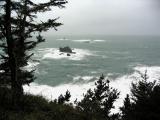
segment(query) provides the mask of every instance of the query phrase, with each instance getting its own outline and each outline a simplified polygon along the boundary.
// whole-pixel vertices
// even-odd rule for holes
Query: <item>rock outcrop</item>
[[[61,52],[70,53],[74,53],[70,47],[68,46],[64,47],[60,47],[59,50]]]

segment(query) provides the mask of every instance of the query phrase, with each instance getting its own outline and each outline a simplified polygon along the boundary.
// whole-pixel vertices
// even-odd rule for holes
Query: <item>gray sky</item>
[[[59,27],[57,32],[54,32],[54,30],[50,30],[47,34],[62,35],[78,35],[82,34],[88,35],[86,34],[115,35],[160,35],[160,0],[68,0],[69,3],[67,4],[65,9],[54,9],[54,11],[41,15],[42,18],[51,17],[60,17],[59,22],[61,22],[65,25]]]

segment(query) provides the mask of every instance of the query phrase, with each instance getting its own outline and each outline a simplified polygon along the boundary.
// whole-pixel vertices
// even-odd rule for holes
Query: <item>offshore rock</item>
[[[60,47],[59,50],[60,52],[71,53],[76,53],[74,52],[73,52],[71,48],[68,46],[64,47]]]

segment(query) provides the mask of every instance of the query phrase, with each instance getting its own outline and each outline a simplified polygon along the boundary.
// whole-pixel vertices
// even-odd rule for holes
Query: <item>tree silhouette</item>
[[[115,107],[114,106],[113,103],[118,99],[119,93],[116,89],[113,89],[113,88],[109,86],[109,80],[105,81],[103,80],[105,79],[103,75],[102,75],[96,83],[95,82],[96,88],[93,90],[89,89],[86,94],[85,94],[83,99],[79,102],[77,104],[77,109],[84,113],[87,120],[116,120],[118,118],[118,114],[111,114],[111,109]]]
[[[126,98],[125,98],[123,107],[120,108],[120,109],[122,113],[122,120],[130,120],[129,116],[131,115],[129,115],[132,107],[131,106],[130,96],[127,94]]]
[[[51,0],[47,2],[40,3],[36,3],[35,4],[33,0],[19,0],[15,1],[7,0],[1,0],[0,3],[0,11],[1,9],[0,16],[0,45],[1,49],[0,53],[1,57],[0,70],[0,85],[4,87],[4,86],[11,87],[12,91],[13,99],[14,103],[18,103],[20,99],[23,94],[23,85],[31,83],[35,78],[34,75],[34,70],[28,71],[30,70],[25,69],[25,66],[27,66],[30,59],[33,54],[34,53],[30,53],[31,50],[36,47],[37,44],[44,41],[45,39],[41,36],[41,32],[49,30],[50,28],[54,28],[56,31],[58,26],[62,25],[62,24],[55,21],[59,18],[49,19],[45,20],[47,21],[38,21],[37,18],[37,14],[39,13],[43,13],[52,10],[51,6],[52,7],[56,7],[63,8],[64,4],[68,3],[64,0]],[[38,34],[37,39],[37,40],[30,39],[33,37],[33,34]]]
[[[151,119],[155,120],[159,120],[160,118],[160,84],[158,83],[155,82],[157,81],[149,82],[148,79],[147,72],[144,73],[146,74],[141,74],[141,78],[143,78],[136,83],[132,83],[131,94],[131,98],[127,97],[124,102],[124,106],[121,108],[122,114],[122,116],[123,120],[151,120]]]

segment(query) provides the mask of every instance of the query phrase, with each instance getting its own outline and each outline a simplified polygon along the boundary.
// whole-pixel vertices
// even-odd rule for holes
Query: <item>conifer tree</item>
[[[67,90],[65,94],[66,95],[62,95],[62,93],[58,98],[58,100],[55,100],[59,103],[57,104],[64,104],[65,102],[69,102],[70,100],[71,95],[69,91]]]
[[[87,120],[114,120],[118,119],[118,114],[111,114],[111,109],[115,107],[114,106],[113,103],[118,99],[119,93],[116,89],[113,89],[113,88],[109,86],[109,80],[105,81],[104,82],[105,77],[102,75],[96,83],[95,82],[96,88],[93,90],[89,89],[86,94],[85,94],[83,99],[79,102],[77,104],[77,109],[84,113]]]
[[[64,6],[67,2],[64,0],[49,0],[48,2],[38,3],[34,3],[34,0],[1,0],[0,3],[0,45],[1,49],[0,54],[1,58],[0,59],[0,85],[3,86],[11,87],[13,95],[13,100],[19,99],[23,94],[23,85],[31,83],[35,78],[34,75],[34,70],[30,71],[26,70],[25,68],[28,64],[28,62],[33,54],[34,53],[30,53],[31,50],[36,47],[37,44],[44,41],[45,39],[41,36],[41,32],[49,30],[50,28],[54,28],[56,31],[58,26],[62,25],[62,24],[55,21],[59,18],[51,19],[46,19],[46,21],[38,21],[37,18],[37,14],[39,13],[43,13],[52,10],[52,7],[56,7],[63,8]],[[37,40],[32,40],[33,34],[38,34]]]
[[[125,120],[130,120],[129,115],[131,111],[131,103],[129,95],[127,94],[126,98],[125,98],[123,107],[120,108],[120,109],[122,113],[122,119]]]
[[[132,83],[131,93],[131,97],[126,97],[123,107],[121,108],[122,114],[122,119],[125,120],[159,120],[160,118],[160,84],[155,81],[152,82],[148,81],[147,71],[145,74],[141,74],[141,79],[136,83]]]

